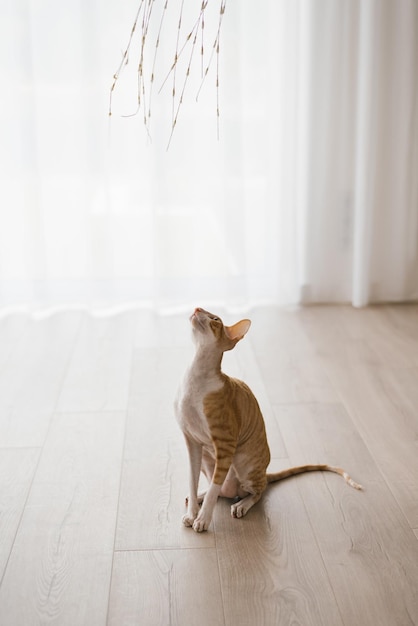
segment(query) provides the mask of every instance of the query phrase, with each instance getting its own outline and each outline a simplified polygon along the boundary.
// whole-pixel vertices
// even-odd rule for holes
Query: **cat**
[[[189,496],[186,500],[187,511],[182,520],[184,525],[192,527],[197,532],[207,531],[211,522],[215,505],[219,496],[233,499],[231,515],[236,518],[242,518],[260,498],[268,484],[300,473],[318,470],[335,472],[342,476],[349,485],[357,489],[362,489],[343,469],[328,465],[305,465],[288,469],[275,473],[266,473],[271,458],[263,417],[257,401],[251,390],[244,382],[227,376],[221,369],[223,353],[234,348],[249,330],[252,321],[244,319],[231,326],[225,326],[220,318],[201,308],[196,308],[190,318],[195,346],[195,355],[180,387],[174,405],[177,420],[184,435],[189,457]],[[201,470],[207,479],[210,486],[205,494],[198,496],[198,483]]]

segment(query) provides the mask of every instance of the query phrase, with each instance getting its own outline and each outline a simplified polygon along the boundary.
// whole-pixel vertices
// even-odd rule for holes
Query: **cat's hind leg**
[[[235,518],[242,518],[260,499],[267,485],[267,480],[264,472],[254,471],[241,482],[240,487],[241,493],[238,495],[245,494],[243,498],[237,502],[233,503],[231,507],[231,515]]]
[[[225,498],[232,499],[245,496],[248,492],[243,492],[240,487],[240,483],[233,466],[231,466],[226,477],[224,481],[220,492],[220,496]]]
[[[258,493],[259,494],[250,494],[246,496],[242,499],[235,503],[231,504],[231,513],[232,517],[236,518],[240,518],[244,516],[249,510],[253,506],[258,502],[262,494]]]

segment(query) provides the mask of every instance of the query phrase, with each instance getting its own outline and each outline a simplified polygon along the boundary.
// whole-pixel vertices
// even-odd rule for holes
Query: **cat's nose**
[[[201,312],[203,309],[199,307],[196,307],[194,312],[195,314]]]

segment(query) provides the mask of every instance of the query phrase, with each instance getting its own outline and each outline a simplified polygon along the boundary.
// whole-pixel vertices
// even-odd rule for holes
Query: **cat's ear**
[[[251,321],[249,319],[245,319],[238,322],[232,326],[224,326],[225,333],[227,337],[231,340],[237,341],[243,338],[248,331],[251,325]]]

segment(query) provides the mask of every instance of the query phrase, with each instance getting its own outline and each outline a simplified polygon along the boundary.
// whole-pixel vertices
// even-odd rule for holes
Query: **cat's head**
[[[217,348],[223,352],[232,349],[240,339],[242,339],[249,329],[251,324],[250,320],[244,319],[231,326],[224,325],[220,317],[207,311],[198,307],[194,311],[190,318],[194,340],[197,345]]]

